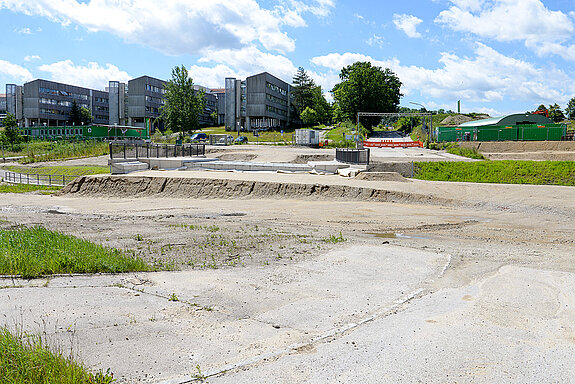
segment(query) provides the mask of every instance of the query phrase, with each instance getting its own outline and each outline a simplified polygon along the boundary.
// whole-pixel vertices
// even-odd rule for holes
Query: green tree
[[[80,110],[80,119],[82,124],[88,125],[92,123],[93,119],[93,117],[90,110],[84,107],[83,106]]]
[[[172,71],[172,78],[166,83],[164,99],[165,103],[160,109],[161,117],[164,121],[166,128],[176,132],[194,131],[200,129],[199,117],[203,112],[206,104],[205,95],[203,91],[196,92],[193,87],[193,81],[184,65],[180,67],[174,67]]]
[[[565,116],[562,110],[559,105],[556,102],[554,105],[550,105],[549,108],[549,118],[551,118],[555,123],[565,120]]]
[[[575,97],[570,100],[566,109],[565,112],[567,116],[570,120],[575,120]]]
[[[340,77],[341,82],[335,85],[332,91],[336,103],[338,107],[339,118],[355,121],[358,112],[367,112],[388,113],[397,112],[401,96],[400,88],[402,84],[398,77],[389,68],[383,69],[372,65],[368,62],[357,62],[349,66],[345,67],[341,70]],[[379,118],[367,118],[361,121],[370,131],[373,125],[377,125]]]
[[[14,115],[9,112],[3,122],[4,126],[4,130],[0,134],[0,140],[3,145],[10,145],[11,148],[14,149],[14,145],[20,143],[22,140],[19,127],[18,127],[16,119]]]
[[[303,67],[299,67],[292,81],[293,85],[292,87],[293,103],[296,115],[300,116],[303,111],[308,107],[313,109],[314,105],[314,95],[313,93],[316,86],[313,80],[306,72]]]
[[[72,125],[81,125],[82,118],[81,111],[81,110],[76,101],[74,99],[69,115],[69,117]]]
[[[301,113],[300,117],[303,123],[307,126],[309,126],[314,125],[318,123],[318,113],[313,109],[309,107],[305,107],[307,108]]]
[[[312,105],[313,105],[312,109],[316,111],[317,115],[318,123],[329,123],[332,118],[332,109],[330,104],[325,98],[323,94],[320,86],[318,86],[313,89],[312,95],[313,93],[313,101]]]

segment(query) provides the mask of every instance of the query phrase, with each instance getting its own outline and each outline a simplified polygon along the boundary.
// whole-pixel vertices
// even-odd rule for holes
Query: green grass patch
[[[46,340],[38,335],[14,334],[5,327],[1,327],[0,332],[0,384],[43,384],[48,383],[71,384],[106,384],[114,382],[113,375],[109,372],[91,373],[81,364],[69,357],[65,357],[61,352],[53,353]]]
[[[529,184],[542,185],[552,185],[575,186],[575,162],[569,161],[521,161],[503,160],[501,161],[463,162],[419,162],[415,164],[415,171],[414,178],[425,180],[483,183]]]
[[[56,191],[61,189],[61,187],[53,186],[34,185],[24,184],[0,184],[0,193],[24,193],[40,191]]]
[[[109,154],[109,146],[108,142],[89,140],[84,141],[34,141],[27,143],[23,143],[15,146],[16,151],[4,153],[4,156],[27,156],[18,162],[25,164],[47,161],[75,158],[99,156]]]
[[[146,271],[151,269],[142,259],[128,256],[116,249],[107,248],[73,236],[63,234],[40,227],[27,228],[23,227],[18,229],[8,230],[0,230],[0,274],[11,275],[20,275],[24,278],[33,278],[46,275],[80,273],[118,273],[136,271]]]
[[[12,172],[26,174],[55,175],[68,175],[79,176],[97,174],[104,174],[110,172],[109,167],[105,166],[31,166],[2,166],[1,169]]]

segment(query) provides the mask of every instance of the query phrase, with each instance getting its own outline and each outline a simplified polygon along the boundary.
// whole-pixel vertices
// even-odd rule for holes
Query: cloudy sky
[[[298,67],[302,66],[327,93],[337,81],[341,68],[357,61],[370,61],[375,65],[392,69],[402,81],[402,105],[416,107],[412,103],[424,104],[428,109],[456,109],[458,100],[462,101],[462,112],[484,112],[494,115],[532,110],[539,105],[557,103],[563,108],[575,94],[575,0],[198,0],[0,0],[0,89],[4,91],[6,83],[22,83],[38,78],[53,80],[102,90],[110,80],[125,81],[145,74],[163,79],[170,79],[172,67],[183,64],[188,68],[195,83],[210,87],[223,87],[225,76],[242,78],[265,70],[286,81],[291,81]]]

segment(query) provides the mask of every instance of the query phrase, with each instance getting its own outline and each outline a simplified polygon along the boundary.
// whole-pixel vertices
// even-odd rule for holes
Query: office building
[[[128,82],[128,126],[143,127],[148,119],[152,125],[152,132],[156,129],[163,129],[163,125],[161,121],[157,120],[161,113],[160,108],[164,105],[165,81],[148,76],[141,76]]]
[[[268,73],[264,72],[247,78],[243,81],[232,78],[225,78],[225,126],[227,131],[250,131],[260,129],[283,129],[290,125],[291,121],[292,98],[290,85]]]

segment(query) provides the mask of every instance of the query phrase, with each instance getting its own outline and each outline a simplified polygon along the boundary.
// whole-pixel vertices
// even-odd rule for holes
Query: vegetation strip
[[[12,172],[26,174],[55,175],[81,175],[102,174],[109,173],[109,167],[103,166],[32,166],[34,167],[26,166],[2,166],[1,169]]]
[[[12,230],[0,230],[0,274],[11,275],[20,275],[24,278],[34,278],[46,275],[59,274],[86,273],[118,273],[136,271],[147,271],[151,269],[142,259],[128,256],[116,249],[107,248],[73,236],[63,234],[40,227],[29,228],[24,227]]]
[[[61,187],[53,186],[36,185],[24,184],[0,184],[0,193],[26,193],[40,191],[57,191],[61,189]]]
[[[415,172],[414,177],[420,180],[488,183],[525,184],[548,185],[575,186],[575,162],[569,161],[523,161],[504,160],[500,161],[462,162],[419,162],[415,164]]]
[[[83,366],[70,357],[66,357],[60,352],[52,352],[46,339],[38,335],[31,335],[20,333],[14,334],[5,327],[0,327],[0,384],[26,383],[31,384],[55,383],[66,384],[86,383],[91,384],[108,384],[114,381],[112,372],[105,372],[91,373]]]

